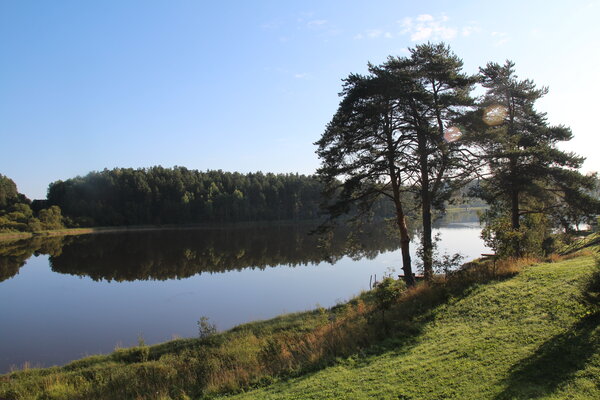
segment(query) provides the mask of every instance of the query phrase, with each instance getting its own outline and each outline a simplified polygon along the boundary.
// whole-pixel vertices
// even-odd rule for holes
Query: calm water
[[[227,329],[244,322],[274,317],[278,314],[313,309],[317,304],[327,308],[368,288],[371,275],[381,276],[392,267],[400,273],[401,258],[396,242],[386,238],[382,230],[375,230],[357,239],[361,246],[349,248],[339,234],[323,249],[317,237],[306,235],[307,227],[279,226],[275,227],[181,230],[103,234],[18,242],[0,249],[0,373],[28,362],[33,366],[49,366],[64,363],[87,355],[110,352],[117,346],[134,346],[141,335],[149,345],[178,337],[197,336],[196,320],[205,315],[220,329]],[[487,251],[479,237],[480,228],[477,222],[455,223],[444,223],[435,231],[441,234],[440,251],[451,253],[460,252],[469,260]]]

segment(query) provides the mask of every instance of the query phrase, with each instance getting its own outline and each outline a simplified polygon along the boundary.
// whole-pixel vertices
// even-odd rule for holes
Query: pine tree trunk
[[[410,253],[410,238],[406,221],[406,217],[403,210],[400,195],[400,188],[395,174],[392,169],[391,177],[392,175],[392,186],[394,201],[396,212],[396,222],[398,226],[400,234],[400,239],[402,259],[403,264],[402,269],[404,273],[404,278],[406,285],[410,287],[415,285],[415,279],[413,274]]]
[[[397,223],[399,228],[400,234],[401,249],[402,259],[403,264],[402,269],[404,273],[404,281],[408,287],[414,286],[416,282],[413,274],[412,269],[410,253],[410,237],[409,235],[405,217],[401,210],[397,215]]]
[[[511,220],[512,228],[517,231],[520,227],[519,214],[519,200],[518,191],[513,189],[511,192]]]
[[[519,200],[519,192],[514,183],[510,191],[511,211],[511,223],[512,229],[516,231],[520,229]],[[510,171],[512,182],[516,182],[517,176],[517,163],[515,159],[510,159]],[[521,253],[520,241],[516,240],[514,243],[514,250],[515,256],[520,257]]]
[[[422,239],[423,261],[424,277],[427,282],[431,281],[433,277],[433,252],[432,229],[432,222],[431,207],[429,193],[422,195],[422,213],[423,235]]]
[[[431,203],[429,181],[429,168],[427,156],[426,139],[423,134],[419,141],[421,186],[421,188],[422,222],[423,230],[422,237],[423,267],[424,277],[427,282],[431,281],[433,277],[433,252],[432,229]]]

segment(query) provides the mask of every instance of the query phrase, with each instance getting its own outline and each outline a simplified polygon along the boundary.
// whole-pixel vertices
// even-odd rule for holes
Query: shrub
[[[382,319],[385,325],[385,311],[389,309],[397,300],[406,288],[404,281],[394,279],[390,277],[386,277],[379,283],[377,285],[374,292],[374,295],[377,306],[382,311]]]
[[[197,323],[199,328],[199,336],[201,339],[210,337],[216,333],[217,333],[217,328],[215,324],[211,324],[208,317],[204,316],[202,316]]]

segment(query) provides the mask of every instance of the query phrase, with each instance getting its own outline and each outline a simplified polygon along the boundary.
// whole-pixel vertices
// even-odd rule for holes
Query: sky
[[[405,56],[418,43],[444,41],[464,62],[465,72],[474,73],[488,62],[515,61],[517,76],[534,80],[538,86],[549,86],[550,92],[536,104],[539,111],[547,112],[550,124],[563,124],[573,129],[574,139],[560,148],[586,156],[583,172],[600,171],[600,143],[595,116],[598,106],[600,59],[600,1],[399,1],[183,1],[56,1],[4,0],[0,2],[0,173],[16,181],[19,191],[34,199],[45,198],[49,183],[108,168],[122,167],[179,166],[200,170],[215,169],[244,172],[313,173],[319,165],[314,146],[338,107],[342,79],[353,73],[366,73],[368,63],[381,64],[389,56]]]

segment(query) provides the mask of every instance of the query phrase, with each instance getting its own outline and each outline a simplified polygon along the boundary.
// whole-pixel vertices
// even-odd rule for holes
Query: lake
[[[368,289],[371,277],[375,275],[379,279],[392,269],[401,274],[401,257],[396,240],[390,240],[383,228],[376,228],[357,236],[349,247],[344,231],[325,243],[317,236],[306,234],[311,229],[306,225],[276,225],[276,226],[181,229],[99,234],[35,239],[0,245],[0,374],[15,368],[58,365],[89,355],[112,352],[115,348],[136,345],[141,337],[148,345],[176,338],[197,336],[197,321],[204,315],[221,330],[254,320],[271,318],[280,314],[332,306]],[[439,248],[442,253],[461,253],[468,260],[488,251],[479,237],[480,227],[471,217],[461,222],[441,222],[435,230],[440,236]]]

